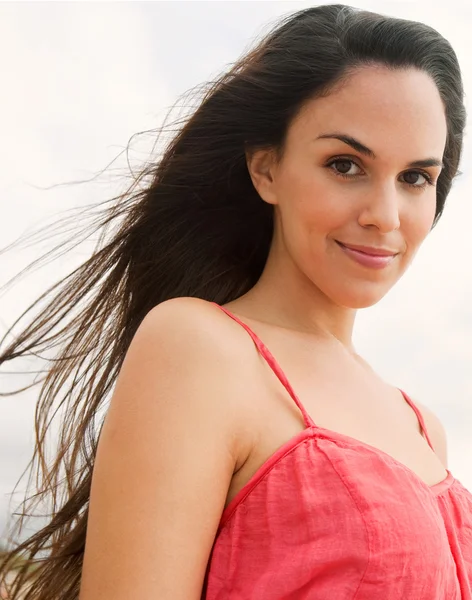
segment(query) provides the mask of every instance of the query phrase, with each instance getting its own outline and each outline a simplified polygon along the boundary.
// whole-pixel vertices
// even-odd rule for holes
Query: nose
[[[364,227],[374,227],[382,233],[387,233],[399,229],[400,225],[400,213],[399,209],[400,201],[400,192],[396,189],[395,184],[388,184],[373,186],[364,197],[364,201],[358,219],[359,224]]]

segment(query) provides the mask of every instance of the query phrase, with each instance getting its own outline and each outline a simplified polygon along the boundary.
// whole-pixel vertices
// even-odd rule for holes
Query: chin
[[[339,290],[337,294],[330,295],[332,301],[339,306],[351,309],[361,309],[373,306],[382,300],[390,289],[370,289],[366,288],[356,290],[352,289],[343,293]]]
[[[345,303],[342,305],[346,308],[355,309],[353,310],[368,308],[373,306],[379,302],[383,298],[383,297],[369,298],[361,298],[354,300],[348,302],[350,303]]]

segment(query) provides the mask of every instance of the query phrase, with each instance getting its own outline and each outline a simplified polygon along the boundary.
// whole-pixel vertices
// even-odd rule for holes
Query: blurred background
[[[64,211],[109,198],[123,190],[129,180],[128,158],[134,172],[147,157],[157,137],[152,133],[133,140],[129,158],[124,151],[133,134],[158,128],[172,105],[184,91],[219,74],[233,62],[283,14],[323,2],[225,1],[163,2],[78,3],[8,2],[0,3],[0,127],[2,142],[0,146],[0,247],[4,247],[26,232],[53,221]],[[450,469],[472,491],[472,290],[471,243],[472,142],[466,131],[462,171],[451,192],[443,218],[424,245],[413,266],[398,285],[379,305],[360,313],[355,336],[356,348],[384,378],[408,392],[413,398],[429,406],[441,419],[448,433]],[[34,436],[33,420],[38,388],[15,396],[0,399],[0,532],[4,532],[8,516],[22,496],[26,480],[21,481],[15,496],[10,496],[31,455]],[[462,65],[469,112],[472,92],[472,53],[469,34],[472,29],[472,4],[453,0],[446,3],[357,0],[355,6],[394,16],[423,21],[439,30],[452,44]],[[86,258],[92,247],[86,244],[24,278],[0,297],[0,331],[2,335],[39,294]],[[52,236],[33,247],[19,248],[0,256],[0,287],[54,244]],[[30,377],[0,375],[0,392],[31,381]],[[111,163],[111,167],[98,178],[93,178]]]

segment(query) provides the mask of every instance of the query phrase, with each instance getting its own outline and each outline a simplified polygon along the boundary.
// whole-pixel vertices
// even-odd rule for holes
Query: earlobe
[[[253,184],[262,199],[266,202],[273,205],[277,204],[277,200],[275,191],[274,168],[275,163],[272,150],[259,150],[252,153],[246,153],[246,161],[248,170]]]

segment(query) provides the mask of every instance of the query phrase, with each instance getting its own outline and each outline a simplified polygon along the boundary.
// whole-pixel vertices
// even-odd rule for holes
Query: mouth
[[[335,240],[338,245],[345,254],[359,265],[372,269],[382,269],[391,264],[391,263],[399,253],[393,250],[386,248],[345,244]]]
[[[385,248],[365,246],[341,243],[340,241],[336,240],[336,243],[343,248],[364,254],[368,256],[377,257],[392,257],[396,256],[399,252],[389,249]]]

